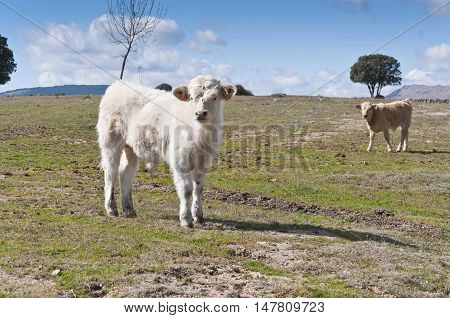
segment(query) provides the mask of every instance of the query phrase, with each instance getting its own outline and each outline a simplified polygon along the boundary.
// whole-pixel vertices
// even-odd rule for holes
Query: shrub
[[[168,84],[164,83],[161,84],[155,87],[155,89],[163,90],[168,92],[172,91],[172,86]]]
[[[250,90],[246,90],[241,84],[235,84],[237,91],[235,95],[238,96],[254,96],[254,95]]]

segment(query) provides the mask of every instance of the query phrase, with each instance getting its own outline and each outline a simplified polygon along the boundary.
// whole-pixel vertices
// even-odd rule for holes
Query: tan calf
[[[382,132],[387,143],[388,152],[392,152],[392,146],[390,141],[389,130],[394,130],[400,127],[401,129],[401,139],[396,151],[407,151],[408,135],[408,130],[411,124],[412,110],[412,106],[408,101],[404,100],[405,101],[398,101],[389,103],[373,104],[369,102],[365,102],[359,105],[356,105],[356,108],[360,109],[363,116],[366,120],[370,135],[369,145],[368,146],[367,151],[371,151],[375,134],[375,133]]]

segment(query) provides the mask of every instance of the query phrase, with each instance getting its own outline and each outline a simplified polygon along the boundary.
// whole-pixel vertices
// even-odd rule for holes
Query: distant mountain
[[[9,91],[4,92],[0,94],[0,96],[25,96],[34,95],[32,96],[41,95],[52,95],[56,94],[75,95],[103,95],[108,86],[109,85],[63,85],[65,86],[44,87],[26,88]]]
[[[450,86],[443,86],[439,85],[435,86],[417,85],[407,85],[397,90],[386,96],[386,98],[391,99],[439,99],[446,100],[444,99],[450,100]]]

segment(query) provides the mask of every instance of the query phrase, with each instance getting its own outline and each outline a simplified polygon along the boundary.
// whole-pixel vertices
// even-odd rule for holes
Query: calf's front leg
[[[192,208],[191,208],[193,216],[194,222],[201,224],[204,224],[205,222],[203,214],[203,200],[202,195],[204,182],[206,174],[201,172],[197,172],[193,174],[193,197]]]
[[[186,227],[193,227],[193,223],[192,219],[191,208],[189,202],[192,195],[193,184],[192,183],[192,177],[190,173],[183,173],[178,171],[174,171],[173,174],[176,190],[180,200],[180,206],[179,215],[181,226]]]
[[[367,150],[369,152],[370,152],[372,148],[375,135],[375,132],[374,132],[370,130],[369,131],[369,144]]]

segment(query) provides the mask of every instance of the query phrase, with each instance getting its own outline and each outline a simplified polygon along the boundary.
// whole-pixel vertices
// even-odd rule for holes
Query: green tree
[[[2,85],[6,83],[11,79],[10,75],[14,72],[16,71],[16,66],[17,66],[14,60],[14,58],[12,50],[8,48],[7,42],[7,38],[0,35],[0,85]]]
[[[372,98],[380,94],[383,87],[390,85],[400,85],[402,78],[401,79],[400,63],[395,58],[380,54],[373,54],[359,57],[358,61],[351,67],[350,78],[353,82],[366,84]]]

